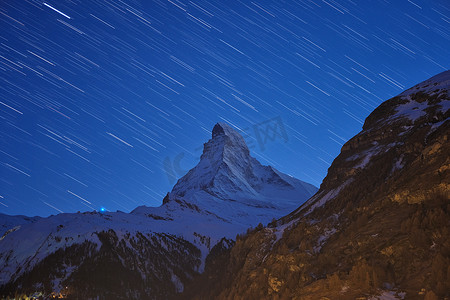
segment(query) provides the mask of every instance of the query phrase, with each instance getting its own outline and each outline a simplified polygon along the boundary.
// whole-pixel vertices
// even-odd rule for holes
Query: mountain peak
[[[230,133],[233,134],[235,133],[235,130],[231,128],[228,124],[221,122],[217,122],[219,123],[216,123],[212,131],[212,138],[214,138],[220,135],[229,135]]]
[[[229,125],[220,121],[213,128],[212,133],[212,137],[208,142],[204,144],[204,147],[200,162],[205,161],[211,166],[218,166],[224,162],[230,165],[242,162],[249,161],[250,157],[249,150],[243,137],[234,129]]]
[[[222,135],[231,137],[232,136],[237,136],[242,138],[238,131],[226,123],[222,122],[217,122],[213,128],[212,133],[212,137],[213,139],[219,136],[223,136]]]
[[[210,188],[217,184],[218,177],[231,177],[223,173],[234,172],[243,173],[245,168],[254,160],[250,155],[249,150],[243,138],[239,133],[226,123],[220,122],[213,127],[212,134],[212,138],[204,144],[203,152],[201,156],[198,165],[189,171],[185,176],[181,178],[173,188],[172,193],[177,195],[184,194],[188,191],[203,190]]]
[[[248,148],[243,138],[240,133],[239,133],[229,125],[223,122],[219,122],[213,127],[212,134],[212,139],[205,144],[204,152],[207,150],[206,145],[211,142],[213,143],[217,143],[217,140],[223,147],[230,146],[236,146],[241,149],[248,153]],[[225,138],[224,142],[221,138]]]
[[[190,200],[198,198],[206,193],[209,197],[226,200],[252,199],[266,201],[274,196],[271,191],[277,191],[280,198],[284,190],[290,193],[295,190],[300,196],[296,199],[301,198],[305,199],[316,191],[316,188],[279,172],[270,167],[261,165],[256,159],[252,157],[244,139],[239,132],[226,123],[220,122],[213,127],[211,139],[204,144],[204,148],[199,163],[177,182],[169,196],[168,200],[182,197]]]

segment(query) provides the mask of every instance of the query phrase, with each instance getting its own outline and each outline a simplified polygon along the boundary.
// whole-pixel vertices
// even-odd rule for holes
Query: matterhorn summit
[[[263,166],[254,158],[250,156],[249,150],[241,135],[227,124],[218,122],[213,128],[211,140],[204,144],[204,149],[198,165],[188,172],[186,176],[180,179],[174,187],[171,195],[178,197],[195,197],[206,194],[225,200],[242,200],[244,205],[246,200],[263,201],[266,206],[280,207],[292,200],[298,203],[298,199],[306,199],[316,191],[316,187],[279,172],[271,167]]]
[[[249,150],[242,137],[228,125],[224,123],[219,123],[214,126],[212,133],[212,137],[204,146],[203,153],[197,166],[190,170],[185,176],[180,179],[174,187],[171,194],[179,197],[184,195],[189,196],[202,191],[221,198],[226,198],[235,193],[239,194],[243,192],[247,194],[257,194],[248,182],[254,174],[252,172],[252,163],[254,159],[250,155]]]

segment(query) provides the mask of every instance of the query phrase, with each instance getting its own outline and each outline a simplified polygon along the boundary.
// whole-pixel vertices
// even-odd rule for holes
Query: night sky
[[[0,0],[0,213],[45,216],[58,213],[96,210],[129,211],[139,205],[158,206],[177,179],[196,164],[215,122],[227,122],[242,132],[254,157],[300,179],[319,186],[333,160],[338,154],[343,143],[360,131],[365,117],[382,102],[417,83],[450,67],[450,4],[447,0],[425,1],[414,0],[368,1],[305,0],[299,1],[195,1],[162,0],[158,1],[30,0]]]

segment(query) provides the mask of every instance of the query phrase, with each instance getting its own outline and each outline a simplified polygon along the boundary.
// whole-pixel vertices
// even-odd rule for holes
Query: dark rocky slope
[[[240,238],[231,249],[211,253],[203,276],[196,279],[183,295],[184,298],[201,299],[444,299],[450,298],[450,173],[449,113],[450,103],[450,71],[446,71],[381,104],[366,120],[362,131],[344,145],[339,156],[334,160],[318,192],[308,201],[294,212],[265,228],[260,227]]]

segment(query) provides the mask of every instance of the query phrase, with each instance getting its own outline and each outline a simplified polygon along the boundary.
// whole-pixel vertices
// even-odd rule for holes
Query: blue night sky
[[[139,205],[158,206],[178,178],[195,165],[215,123],[227,122],[242,131],[254,157],[300,179],[319,186],[333,160],[344,142],[360,131],[365,117],[382,102],[417,83],[450,68],[450,5],[448,1],[393,0],[352,1],[348,0],[248,1],[161,0],[157,1],[99,0],[0,0],[0,213],[45,216],[58,213],[106,209],[128,211]]]

